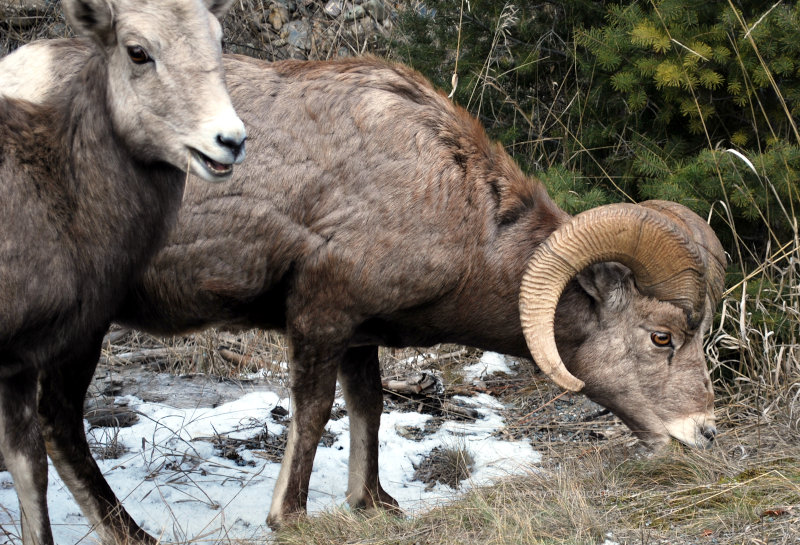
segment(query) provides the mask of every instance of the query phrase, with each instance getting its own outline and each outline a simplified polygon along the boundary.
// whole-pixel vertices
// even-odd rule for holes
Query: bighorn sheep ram
[[[378,429],[383,406],[377,346],[402,346],[454,342],[518,356],[530,356],[559,385],[585,394],[615,412],[644,441],[656,447],[674,437],[690,445],[707,445],[714,435],[713,397],[701,341],[722,291],[725,256],[710,226],[683,206],[664,202],[605,206],[572,218],[555,205],[540,182],[525,177],[499,145],[490,143],[478,122],[409,68],[373,59],[266,63],[237,56],[225,56],[228,90],[250,133],[250,160],[224,188],[189,182],[177,226],[116,317],[119,322],[167,335],[212,326],[274,328],[285,332],[292,346],[291,387],[294,417],[268,520],[274,527],[304,511],[315,450],[332,405],[337,374],[348,406],[351,434],[348,499],[355,506],[397,506],[378,478]],[[83,468],[87,452],[75,396],[67,423],[76,445],[72,467],[99,491],[100,501],[83,503],[84,511],[103,513],[91,521],[105,525],[126,512],[92,465],[90,477]],[[90,378],[82,376],[71,382],[83,392]]]
[[[3,61],[22,75],[22,84],[0,71],[0,366],[0,451],[11,473],[19,500],[23,543],[35,545],[53,543],[47,508],[47,453],[79,501],[106,484],[83,444],[83,432],[74,446],[74,422],[80,420],[86,382],[93,373],[104,334],[129,285],[151,257],[176,216],[188,170],[209,181],[229,180],[233,164],[242,160],[245,128],[232,107],[224,82],[220,42],[221,26],[214,16],[224,13],[228,2],[192,0],[63,0],[64,10],[73,28],[93,41],[54,43],[53,55],[76,69],[68,80],[53,80],[55,73],[37,71],[38,64],[13,55]],[[59,87],[45,98],[35,88]],[[29,90],[34,101],[15,99]],[[76,450],[86,457],[75,465]]]

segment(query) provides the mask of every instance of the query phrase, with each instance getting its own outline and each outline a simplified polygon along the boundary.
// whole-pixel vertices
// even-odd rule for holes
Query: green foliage
[[[574,38],[579,47],[575,59],[584,78],[591,83],[580,96],[586,130],[592,137],[592,146],[605,152],[594,152],[594,158],[617,178],[622,189],[636,199],[667,198],[690,204],[699,212],[707,212],[715,202],[727,202],[744,236],[758,246],[772,232],[782,238],[789,237],[797,199],[797,172],[798,132],[791,115],[800,107],[800,73],[795,66],[800,58],[800,4],[782,3],[772,6],[759,2],[720,2],[697,3],[686,0],[665,0],[610,6],[603,26],[575,29]],[[725,150],[735,149],[751,160],[756,172],[736,156]],[[631,153],[621,160],[616,151],[624,144]],[[602,134],[591,129],[593,122],[603,124]]]
[[[562,166],[558,165],[537,174],[561,209],[571,214],[575,214],[581,211],[610,203],[609,194],[596,186],[587,190],[592,184],[587,180],[574,171],[569,170]]]
[[[514,8],[486,0],[465,1],[462,15],[460,2],[430,0],[406,12],[401,22],[403,40],[393,50],[447,91],[456,62],[460,82],[453,98],[473,111],[526,169],[542,173],[557,201],[571,212],[603,202],[664,198],[688,204],[700,214],[714,213],[714,224],[729,244],[736,242],[729,220],[737,226],[738,239],[757,249],[771,237],[778,241],[791,237],[795,209],[799,206],[797,177],[800,134],[792,116],[800,112],[800,2],[763,3],[751,0],[693,2],[689,0],[664,0],[612,2],[514,2]],[[740,152],[752,165],[728,150]]]

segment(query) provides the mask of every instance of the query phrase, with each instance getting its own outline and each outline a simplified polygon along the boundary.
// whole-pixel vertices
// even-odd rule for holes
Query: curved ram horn
[[[599,207],[579,214],[553,232],[539,247],[529,262],[522,280],[520,298],[520,317],[527,344],[536,363],[555,383],[566,390],[579,391],[585,384],[569,373],[559,356],[554,337],[554,322],[556,306],[566,284],[585,267],[599,262],[616,261],[632,270],[638,289],[648,295],[674,304],[686,312],[689,323],[696,327],[702,319],[706,293],[706,279],[703,256],[684,226],[667,215],[648,207],[623,203]]]
[[[683,226],[691,235],[693,240],[700,250],[705,265],[707,286],[707,294],[710,299],[712,310],[720,302],[724,289],[725,271],[727,264],[726,255],[718,238],[707,222],[688,208],[675,202],[659,200],[651,200],[639,203],[638,205],[656,210],[666,215]]]

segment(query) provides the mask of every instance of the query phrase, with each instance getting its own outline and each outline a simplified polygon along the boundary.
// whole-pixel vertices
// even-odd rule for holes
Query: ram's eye
[[[651,335],[651,340],[653,344],[659,347],[667,347],[672,346],[672,337],[670,333],[664,332],[652,332]]]
[[[129,57],[133,63],[141,65],[146,63],[152,60],[146,51],[140,46],[128,46],[127,50]]]

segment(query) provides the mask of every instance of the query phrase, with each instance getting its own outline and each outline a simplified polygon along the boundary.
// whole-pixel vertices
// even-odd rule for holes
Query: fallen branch
[[[446,402],[442,404],[442,410],[447,417],[456,417],[471,420],[476,420],[480,417],[480,413],[476,409],[460,406],[450,402]]]
[[[104,340],[104,346],[107,342],[107,344],[111,345],[115,344],[129,334],[130,334],[131,330],[127,328],[123,328],[118,330],[109,332],[106,336]]]
[[[169,348],[146,348],[128,352],[113,354],[101,359],[101,363],[106,362],[110,362],[116,360],[122,360],[128,363],[134,363],[154,359],[164,359],[170,357],[179,357],[190,353],[193,348],[187,347],[171,347]]]
[[[252,361],[254,357],[242,354],[241,354],[227,348],[220,347],[218,350],[218,353],[222,359],[237,366],[243,367],[248,366]]]
[[[434,395],[441,394],[444,389],[440,380],[436,375],[431,372],[423,371],[419,373],[400,380],[396,379],[384,379],[382,382],[383,389],[388,392],[399,395]]]

